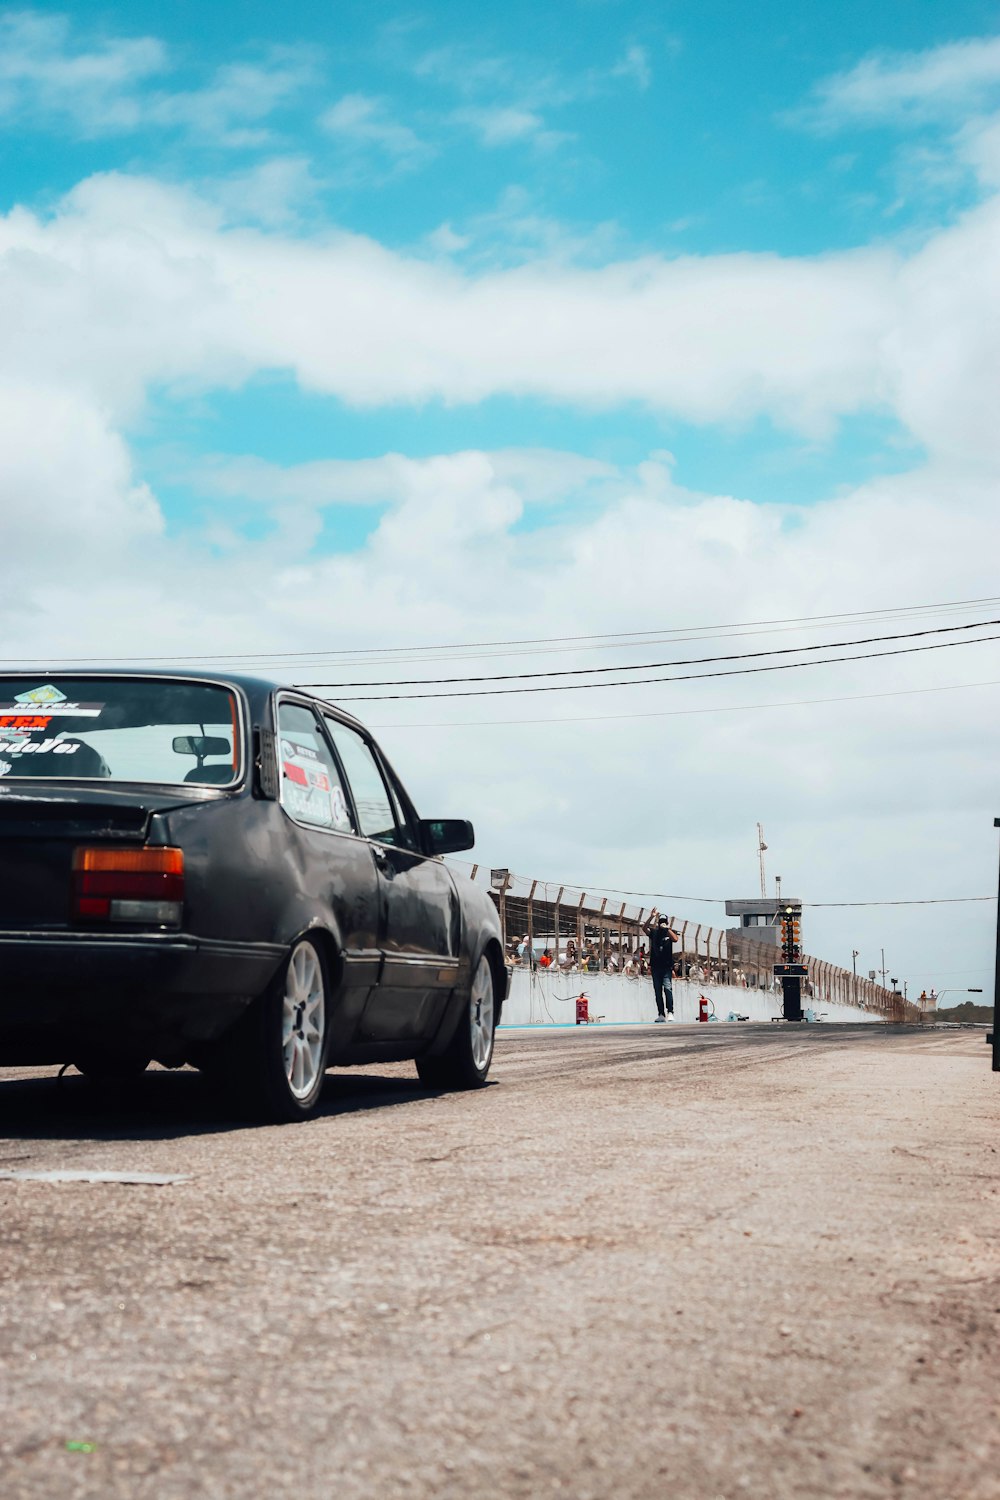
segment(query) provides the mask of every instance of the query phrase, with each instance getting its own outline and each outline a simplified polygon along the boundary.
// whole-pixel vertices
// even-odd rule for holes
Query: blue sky
[[[0,13],[60,29],[38,44],[65,59],[135,52],[103,102],[83,88],[72,98],[28,91],[1,141],[5,203],[44,208],[94,172],[138,173],[221,195],[232,223],[260,218],[261,204],[242,185],[256,172],[288,173],[287,201],[270,207],[288,233],[313,236],[344,228],[415,256],[440,254],[443,234],[453,259],[472,268],[525,263],[544,254],[587,265],[649,254],[673,257],[769,251],[799,257],[918,238],[972,202],[976,190],[968,172],[927,170],[943,134],[939,117],[909,124],[903,151],[896,122],[839,121],[835,129],[809,118],[820,85],[873,53],[917,52],[990,31],[997,7],[967,0],[945,8],[929,3],[797,5],[573,3],[513,4],[487,16],[455,3],[405,8],[389,4],[148,4],[134,2],[67,13],[56,5]],[[303,391],[293,375],[271,371],[198,398],[152,387],[132,439],[172,526],[203,515],[204,501],[188,477],[192,453],[254,453],[281,464],[328,456],[359,457],[391,449],[422,455],[459,447],[558,446],[627,465],[654,449],[670,449],[687,486],[800,505],[910,460],[915,443],[888,411],[843,418],[820,441],[791,438],[767,420],[731,419],[709,429],[635,401],[584,413],[566,402],[499,397],[460,407],[433,398],[360,412],[332,397]],[[375,522],[371,511],[339,518],[334,536],[356,546]],[[213,113],[208,96],[221,89],[233,95]],[[179,95],[190,101],[188,113],[169,106]]]
[[[976,0],[936,3],[512,3],[490,14],[464,4],[131,3],[0,6],[0,631],[9,658],[355,650],[689,629],[905,608],[992,596],[1000,538],[1000,11]],[[754,887],[758,819],[787,884],[818,899],[980,894],[993,883],[994,769],[996,646],[803,672],[800,688],[767,677],[615,689],[518,705],[487,699],[444,711],[406,703],[376,710],[420,808],[476,819],[483,861],[615,888],[743,893]],[[909,952],[918,986],[949,970],[989,966],[976,908],[959,907],[931,932],[906,913],[816,917],[812,947],[849,965],[852,948]],[[514,649],[493,670],[518,670],[528,653]],[[586,650],[551,660],[588,667]],[[757,644],[788,637],[754,625]]]
[[[446,221],[460,226],[493,212],[510,189],[524,190],[533,209],[590,234],[599,224],[613,225],[631,246],[703,251],[770,249],[797,255],[868,242],[879,212],[917,224],[927,210],[915,197],[901,206],[892,131],[811,132],[793,121],[818,83],[876,51],[917,51],[994,30],[997,6],[961,0],[945,8],[926,0],[789,6],[769,0],[750,8],[730,0],[691,5],[603,3],[512,4],[486,17],[464,5],[290,4],[148,4],[133,0],[127,5],[77,8],[63,47],[68,54],[155,38],[162,53],[134,68],[135,97],[211,87],[218,70],[244,65],[285,72],[285,81],[256,123],[270,138],[242,145],[217,131],[139,120],[133,126],[91,123],[74,134],[57,112],[36,108],[33,132],[21,115],[4,151],[4,195],[8,202],[59,193],[89,170],[151,168],[183,180],[237,168],[280,152],[306,155],[319,181],[317,215],[396,244],[413,244]],[[364,171],[354,171],[318,120],[337,101],[353,94],[379,101]],[[545,129],[512,134],[487,148],[460,113],[502,109],[538,115]],[[412,152],[377,136],[391,124],[414,135]],[[65,8],[41,5],[31,14],[55,21]]]

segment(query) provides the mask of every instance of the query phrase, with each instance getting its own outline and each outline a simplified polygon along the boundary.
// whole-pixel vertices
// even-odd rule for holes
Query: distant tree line
[[[994,1007],[967,1001],[952,1007],[938,1010],[938,1019],[944,1021],[992,1023],[994,1016]]]

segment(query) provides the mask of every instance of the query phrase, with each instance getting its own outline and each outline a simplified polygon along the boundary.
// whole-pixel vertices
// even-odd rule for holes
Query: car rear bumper
[[[287,952],[280,945],[225,942],[182,934],[83,933],[0,931],[0,1063],[68,1060],[82,1038],[94,1045],[110,1034],[155,1042],[208,1040],[220,1034],[267,985]]]

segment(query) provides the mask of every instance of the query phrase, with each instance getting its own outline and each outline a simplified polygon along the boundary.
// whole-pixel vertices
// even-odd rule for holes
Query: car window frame
[[[420,819],[412,802],[390,763],[375,740],[371,739],[369,743],[397,806],[397,810],[401,812],[410,830],[414,842],[412,852],[426,855],[427,850],[423,849],[420,832]]]
[[[285,704],[305,709],[311,713],[316,724],[318,737],[330,756],[336,773],[339,777],[346,804],[354,826],[348,829],[317,823],[295,816],[281,797],[280,753],[278,757],[278,793],[277,802],[283,813],[298,827],[325,834],[362,839],[366,836],[360,832],[360,822],[351,787],[340,759],[336,754],[332,739],[325,731],[324,714],[315,701],[292,692],[280,692],[275,695],[273,706],[274,735],[280,742],[280,709]]]
[[[419,822],[412,804],[399,784],[375,740],[363,726],[337,713],[332,705],[320,707],[319,714],[325,725],[329,719],[357,735],[370,752],[386,790],[389,806],[397,831],[405,831],[398,821],[399,812],[412,821],[413,844],[398,842],[390,844],[364,832],[355,801],[353,789],[337,750],[333,734],[327,730],[327,738],[335,753],[354,809],[355,820],[361,836],[369,842],[383,848],[398,850],[416,856],[425,856],[419,837]]]

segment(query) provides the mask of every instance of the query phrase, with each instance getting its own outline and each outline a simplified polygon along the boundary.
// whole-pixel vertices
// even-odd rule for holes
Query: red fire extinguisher
[[[581,993],[576,1000],[576,1025],[589,1024],[589,997]]]
[[[714,1011],[714,1006],[708,997],[700,994],[698,1005],[698,1022],[708,1022],[709,1018],[709,1007],[711,1004]]]

